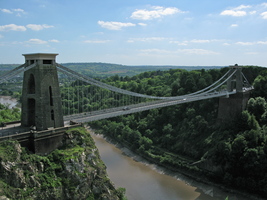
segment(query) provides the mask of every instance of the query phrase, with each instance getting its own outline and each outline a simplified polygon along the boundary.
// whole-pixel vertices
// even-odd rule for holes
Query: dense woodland
[[[248,103],[247,110],[243,111],[236,119],[232,119],[227,123],[217,123],[218,105],[218,99],[212,99],[168,107],[119,117],[109,120],[103,120],[92,123],[92,125],[100,129],[102,133],[126,145],[147,158],[172,169],[181,169],[191,174],[200,173],[221,184],[258,194],[267,195],[267,177],[266,173],[267,165],[267,104],[266,100],[267,96],[267,68],[247,67],[242,70],[249,82],[252,83],[255,89],[252,93]],[[105,81],[113,85],[137,92],[160,96],[173,96],[191,93],[199,90],[211,84],[222,76],[229,69],[223,68],[221,69],[188,71],[182,70],[176,70],[147,72],[131,77],[120,78],[117,76],[110,77]],[[201,167],[201,163],[206,163],[220,169],[212,172],[208,171]],[[197,160],[199,164],[194,165]]]
[[[221,184],[234,188],[262,195],[267,195],[267,104],[267,69],[253,66],[243,68],[243,73],[255,88],[248,102],[247,110],[243,111],[240,115],[226,123],[218,123],[217,119],[218,109],[218,98],[184,104],[132,114],[95,122],[90,124],[102,133],[127,146],[141,155],[173,170],[181,170],[192,175],[199,174]],[[218,69],[198,70],[171,69],[166,71],[156,71],[146,72],[133,76],[124,76],[114,75],[101,81],[134,92],[158,96],[174,96],[192,93],[208,86],[217,80],[228,71],[227,67]],[[109,104],[117,104],[113,101],[125,101],[118,96],[112,100],[111,96],[101,96],[101,90],[89,86],[84,83],[73,82],[69,84],[62,84],[61,90],[64,110],[70,104],[74,105],[71,111],[67,111],[72,113],[86,111],[91,111],[97,108],[103,108]],[[106,103],[93,103],[98,105],[91,105],[90,103],[94,98],[105,99]],[[216,168],[217,170],[211,171],[204,167],[205,163]],[[93,95],[82,96],[93,90]],[[84,107],[79,107],[78,102],[84,102]],[[69,91],[73,91],[71,96],[73,100],[69,100]],[[6,109],[2,107],[2,111]]]

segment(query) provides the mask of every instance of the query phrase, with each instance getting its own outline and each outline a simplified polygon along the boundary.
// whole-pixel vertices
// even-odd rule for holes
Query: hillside
[[[178,105],[160,109],[155,109],[139,113],[118,117],[108,120],[102,120],[90,124],[99,130],[99,132],[120,142],[144,157],[158,164],[173,170],[183,171],[184,173],[221,184],[225,186],[254,194],[265,196],[267,195],[267,177],[265,176],[267,165],[267,104],[266,100],[267,96],[267,69],[265,68],[251,66],[243,68],[243,73],[250,83],[252,83],[255,89],[251,94],[247,108],[240,115],[230,119],[224,123],[218,123],[217,118],[218,113],[219,99],[213,99]],[[123,86],[124,89],[159,96],[173,96],[186,94],[194,92],[206,87],[220,78],[228,69],[223,67],[222,69],[202,70],[189,71],[174,69],[162,72],[146,72],[130,78],[118,79],[112,76],[105,81],[118,87]]]
[[[62,65],[71,69],[79,73],[82,73],[91,77],[104,78],[115,75],[116,74],[120,76],[133,76],[139,74],[143,72],[150,71],[162,70],[163,71],[171,69],[183,69],[187,70],[208,69],[216,69],[224,67],[222,66],[174,66],[170,65],[162,66],[150,65],[132,66],[116,64],[104,63],[61,63]],[[0,75],[7,71],[19,66],[18,64],[0,64]]]

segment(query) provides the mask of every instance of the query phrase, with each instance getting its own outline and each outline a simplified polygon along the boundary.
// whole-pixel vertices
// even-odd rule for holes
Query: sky
[[[244,65],[254,65],[267,67],[267,0],[164,0],[0,0],[0,64],[24,64],[24,58],[21,54],[36,53],[59,53],[55,61],[59,63],[78,62],[97,62],[130,65],[165,65],[188,66],[226,66],[235,64]]]

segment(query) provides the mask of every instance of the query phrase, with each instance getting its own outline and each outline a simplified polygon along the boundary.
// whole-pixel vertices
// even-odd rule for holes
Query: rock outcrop
[[[64,141],[64,147],[56,150],[46,156],[40,156],[29,152],[25,149],[21,147],[19,143],[15,141],[6,141],[0,144],[0,199],[50,199],[60,199],[65,200],[70,199],[74,200],[91,199],[122,199],[124,195],[124,189],[116,189],[107,176],[106,168],[100,157],[93,140],[85,129],[81,128],[76,128],[67,132]]]

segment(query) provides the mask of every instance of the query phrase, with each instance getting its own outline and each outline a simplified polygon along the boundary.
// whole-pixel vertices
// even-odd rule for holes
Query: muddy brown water
[[[234,194],[230,194],[212,186],[197,182],[177,173],[169,175],[167,175],[158,167],[152,164],[146,162],[136,155],[132,153],[126,148],[118,148],[114,145],[106,141],[102,136],[91,133],[92,136],[100,153],[101,158],[107,167],[107,171],[108,175],[117,188],[120,187],[126,188],[126,195],[129,200],[195,200],[224,200],[228,196],[230,200],[243,200],[245,199]]]

